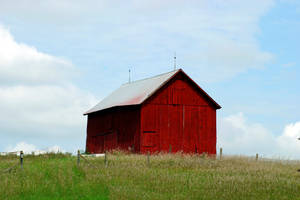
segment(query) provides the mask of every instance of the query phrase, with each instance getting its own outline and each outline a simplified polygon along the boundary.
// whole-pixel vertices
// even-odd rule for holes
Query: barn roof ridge
[[[154,94],[159,90],[177,74],[181,72],[185,75],[207,96],[209,100],[213,102],[217,108],[222,108],[196,83],[181,69],[177,69],[168,72],[151,77],[142,79],[127,83],[122,84],[119,88],[115,90],[109,95],[104,98],[97,104],[93,107],[84,113],[84,115],[90,114],[96,112],[114,107],[122,106],[139,105],[143,103]]]
[[[148,79],[151,79],[165,75],[169,73],[175,72],[173,73],[175,73],[182,70],[181,68],[179,69],[178,69],[170,71],[160,74],[145,78],[136,80],[134,81],[123,83],[121,86],[125,85],[123,86],[133,84],[137,82],[144,81]]]

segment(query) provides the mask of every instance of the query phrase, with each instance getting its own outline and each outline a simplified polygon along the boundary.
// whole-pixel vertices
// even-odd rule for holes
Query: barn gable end
[[[194,82],[189,79],[184,73],[179,73],[154,94],[141,106],[141,145],[140,147],[142,152],[169,151],[175,152],[182,151],[188,153],[204,153],[215,154],[216,150],[216,108],[202,91],[198,87]]]

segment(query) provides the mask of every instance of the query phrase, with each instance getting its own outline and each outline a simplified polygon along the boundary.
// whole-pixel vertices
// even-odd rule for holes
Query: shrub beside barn
[[[84,114],[88,116],[87,125],[86,151],[92,153],[102,153],[106,151],[114,149],[133,150],[140,153],[168,151],[175,152],[182,151],[186,153],[200,153],[216,154],[216,110],[222,108],[214,100],[191,79],[181,68],[170,72],[153,77],[124,84]]]

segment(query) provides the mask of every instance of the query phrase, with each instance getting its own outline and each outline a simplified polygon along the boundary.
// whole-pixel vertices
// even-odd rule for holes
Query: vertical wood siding
[[[182,151],[186,153],[200,153],[216,154],[216,110],[202,94],[197,91],[197,88],[190,84],[189,80],[179,74],[172,81],[162,88],[152,97],[144,103],[141,109],[141,151],[142,153],[163,151],[167,152],[170,150],[174,152]]]

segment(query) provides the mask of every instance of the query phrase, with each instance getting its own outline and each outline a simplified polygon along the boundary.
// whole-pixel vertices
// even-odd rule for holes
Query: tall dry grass
[[[223,156],[223,160],[194,155],[172,154],[159,154],[150,156],[150,166],[148,164],[146,155],[129,154],[119,151],[115,151],[108,154],[108,165],[104,165],[104,157],[98,158],[88,157],[88,162],[82,159],[79,168],[76,164],[76,158],[69,155],[48,155],[36,157],[24,157],[24,170],[17,170],[4,174],[0,174],[0,198],[17,199],[23,196],[28,199],[39,199],[43,198],[56,199],[150,199],[300,199],[300,173],[296,171],[300,166],[299,161],[274,160],[260,159],[256,162],[254,158],[238,156]],[[0,157],[0,170],[10,166],[16,158],[10,157]]]

